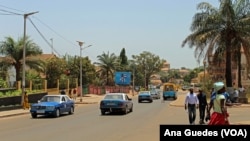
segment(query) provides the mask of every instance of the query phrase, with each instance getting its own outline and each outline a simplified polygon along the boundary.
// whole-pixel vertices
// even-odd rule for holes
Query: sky
[[[1,29],[0,36],[0,41],[4,41],[6,37],[11,37],[16,40],[20,39],[24,34],[24,29],[26,29],[26,35],[37,44],[42,49],[44,53],[48,54],[52,53],[52,47],[54,54],[62,56],[67,55],[76,56],[80,56],[80,47],[77,41],[85,42],[83,43],[82,57],[88,56],[92,63],[98,61],[96,56],[106,53],[119,55],[122,49],[125,48],[128,59],[132,59],[132,55],[138,55],[146,51],[160,57],[170,63],[170,68],[177,69],[183,67],[192,69],[200,66],[194,56],[194,48],[191,48],[187,45],[183,47],[181,45],[184,39],[191,33],[190,28],[193,16],[198,12],[196,8],[197,4],[201,2],[208,2],[216,7],[219,5],[219,0],[211,0],[207,1],[201,0],[128,0],[53,0],[27,0],[23,1],[17,0],[0,0],[0,25]],[[39,12],[31,15],[25,20],[23,15],[32,12]],[[23,25],[26,20],[26,26]]]

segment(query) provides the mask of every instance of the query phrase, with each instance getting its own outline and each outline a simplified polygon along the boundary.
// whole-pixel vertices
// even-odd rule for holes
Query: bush
[[[15,91],[8,91],[4,93],[2,92],[0,92],[0,99],[1,97],[5,97],[20,96],[22,94],[22,90],[17,90]],[[44,92],[41,90],[34,90],[32,91],[27,91],[27,94],[37,93],[40,92]]]

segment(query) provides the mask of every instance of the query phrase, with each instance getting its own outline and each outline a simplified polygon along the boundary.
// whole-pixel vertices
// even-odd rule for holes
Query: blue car
[[[150,91],[140,91],[138,95],[138,103],[140,103],[144,101],[150,102],[151,104],[153,102],[153,98]]]
[[[39,103],[32,104],[31,107],[30,111],[32,118],[37,118],[38,115],[44,115],[46,116],[51,115],[55,117],[59,117],[61,114],[65,113],[72,114],[74,113],[75,103],[73,100],[66,95],[47,95],[43,97],[42,98],[42,99],[37,102]]]
[[[102,115],[105,115],[107,111],[109,113],[117,112],[121,112],[125,114],[126,114],[133,111],[133,104],[132,99],[127,96],[127,94],[123,93],[109,93],[104,96],[104,97],[100,102],[100,110]]]

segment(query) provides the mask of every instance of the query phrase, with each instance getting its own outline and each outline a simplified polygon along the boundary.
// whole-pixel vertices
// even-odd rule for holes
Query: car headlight
[[[47,105],[46,110],[54,110],[55,108],[55,106],[48,106]]]

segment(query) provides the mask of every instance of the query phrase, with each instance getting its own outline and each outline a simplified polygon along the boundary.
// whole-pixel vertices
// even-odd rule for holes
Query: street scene
[[[64,0],[56,1],[37,1],[1,0],[0,5],[1,28],[0,39],[0,141],[25,141],[29,140],[42,141],[141,141],[171,140],[167,137],[206,137],[226,139],[233,137],[239,141],[243,138],[249,140],[250,114],[250,1],[244,0],[176,1],[145,1],[135,0],[118,1],[114,0],[104,1],[89,1],[85,0],[71,1]]]
[[[0,112],[0,137],[5,141],[17,140],[22,141],[29,139],[33,140],[42,141],[45,137],[47,141],[58,140],[73,140],[78,141],[85,139],[92,141],[101,140],[105,141],[112,140],[140,140],[142,139],[148,141],[159,140],[159,125],[189,125],[188,120],[188,115],[184,109],[184,101],[187,91],[179,91],[177,100],[173,100],[171,99],[163,101],[162,99],[156,99],[151,103],[137,103],[138,95],[128,95],[134,104],[134,111],[125,115],[121,114],[108,114],[102,116],[99,107],[100,102],[103,98],[103,94],[102,96],[88,94],[90,95],[83,98],[83,103],[80,103],[79,98],[76,102],[75,112],[72,116],[65,114],[57,119],[49,117],[43,116],[33,119],[32,118],[28,110],[19,109],[19,110]],[[230,123],[239,125],[244,124],[250,124],[249,115],[250,105],[246,104],[231,106],[228,110],[230,115],[229,119]],[[199,125],[199,114],[197,113],[196,125]],[[19,132],[13,137],[13,132]]]

